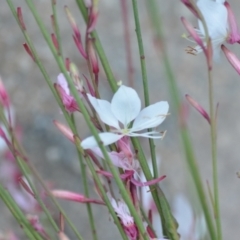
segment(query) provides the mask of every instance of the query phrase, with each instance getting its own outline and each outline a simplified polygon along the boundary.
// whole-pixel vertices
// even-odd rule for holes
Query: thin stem
[[[129,27],[129,21],[128,6],[127,8],[128,1],[126,0],[120,0],[122,13],[122,17],[123,23],[124,33],[125,49],[127,66],[128,84],[131,87],[135,86],[134,85],[134,70],[132,58],[131,43]]]
[[[149,96],[148,82],[146,64],[144,50],[142,38],[141,29],[140,24],[138,11],[137,0],[132,0],[133,9],[135,24],[136,28],[136,32],[138,43],[140,58],[141,67],[142,75],[142,80],[144,91],[145,106],[149,106],[150,103]],[[154,178],[157,178],[158,176],[158,169],[156,157],[155,146],[153,139],[149,138],[149,142],[151,154],[152,163],[153,167],[153,172]],[[151,131],[151,129],[148,129],[148,131]]]
[[[0,197],[11,212],[19,224],[22,228],[25,233],[29,239],[34,239],[41,240],[43,239],[41,235],[37,232],[35,230],[26,218],[26,217],[20,209],[19,207],[13,199],[12,197],[6,189],[0,184]]]
[[[220,212],[219,202],[218,183],[218,179],[217,160],[217,148],[216,123],[214,105],[213,81],[212,77],[211,70],[208,70],[209,90],[209,106],[210,110],[211,128],[211,143],[212,159],[213,177],[214,197],[214,212],[216,223],[218,238],[220,240],[222,239],[221,223]]]
[[[57,15],[56,6],[56,0],[52,0],[52,8],[54,21],[54,25],[55,29],[54,30],[57,38],[59,50],[59,53],[63,58],[62,45],[60,33],[60,29],[59,28]]]
[[[84,194],[88,199],[89,197],[89,192],[88,188],[87,175],[85,163],[84,163],[82,155],[80,154],[78,150],[77,150],[80,167],[82,180],[83,180]],[[86,204],[89,220],[89,221],[92,233],[93,239],[95,240],[99,239],[97,237],[96,227],[95,226],[94,219],[92,211],[91,204],[89,203]],[[75,127],[75,120],[73,114],[72,116],[72,120]]]
[[[180,126],[180,133],[183,146],[186,158],[195,186],[204,214],[210,235],[211,239],[218,240],[216,234],[209,208],[207,203],[206,196],[198,168],[196,162],[191,141],[186,126]],[[157,40],[159,41],[159,46],[158,50],[160,50],[168,81],[168,86],[174,109],[174,110],[178,114],[181,106],[180,98],[177,85],[170,64],[164,43],[163,36],[164,36],[162,28],[162,22],[160,17],[159,8],[157,5],[155,0],[149,0],[147,6],[149,11],[149,15],[156,33]]]

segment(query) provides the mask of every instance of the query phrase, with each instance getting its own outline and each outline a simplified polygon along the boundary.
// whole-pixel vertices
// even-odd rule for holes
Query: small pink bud
[[[64,8],[68,19],[72,28],[74,32],[74,34],[77,38],[77,39],[81,40],[81,34],[79,30],[75,20],[72,15],[68,7],[66,5]]]
[[[31,57],[34,62],[35,62],[35,58],[30,48],[27,43],[24,43],[23,46],[26,51],[30,57]]]
[[[83,82],[81,78],[80,79],[80,75],[77,67],[74,63],[70,63],[70,74],[73,80],[75,86],[78,91],[83,92]]]
[[[231,8],[229,3],[226,0],[224,4],[227,9],[228,13],[228,20],[230,29],[230,33],[227,40],[228,43],[233,44],[240,41],[240,34],[238,29],[237,22],[235,18],[234,14]]]
[[[36,215],[32,215],[28,214],[27,217],[28,220],[35,230],[46,237],[47,237],[47,235],[41,223],[40,222],[39,217]]]
[[[10,101],[9,96],[6,90],[2,80],[0,76],[0,101],[3,107],[9,108],[10,106]]]
[[[223,51],[225,55],[229,62],[237,72],[240,76],[240,61],[234,53],[233,53],[227,48],[223,45],[222,44],[221,48]]]
[[[192,1],[186,0],[181,0],[184,5],[195,15],[195,18],[196,16],[199,20],[200,18],[200,17],[198,13],[198,9],[197,11],[196,8],[192,3]]]
[[[60,231],[58,234],[58,236],[59,240],[70,240],[64,232]]]
[[[25,31],[26,29],[25,22],[24,24],[22,12],[20,7],[18,7],[17,10],[17,15],[19,22],[19,24],[22,30]]]
[[[86,8],[88,8],[92,7],[92,0],[84,0],[84,1]]]
[[[70,141],[74,143],[74,135],[70,129],[71,128],[69,128],[65,125],[64,125],[59,122],[55,120],[53,122],[56,127],[62,132],[60,133],[64,133],[62,134],[67,137]]]
[[[89,58],[92,68],[94,74],[98,74],[99,72],[99,67],[98,60],[95,50],[93,43],[93,40],[89,38],[88,41],[88,54]]]
[[[70,71],[70,64],[71,62],[69,58],[66,58],[65,61],[65,66],[68,72]]]
[[[87,32],[90,33],[93,31],[94,31],[95,28],[97,23],[98,15],[98,10],[96,4],[91,8],[89,19],[88,29]]]
[[[88,198],[81,194],[80,194],[73,192],[62,190],[52,190],[51,192],[53,196],[54,196],[61,199],[77,202],[82,203],[92,203],[104,205],[106,204],[102,201]]]
[[[59,44],[57,39],[54,33],[52,33],[51,36],[51,38],[56,50],[58,53],[58,55],[60,51],[59,50]]]
[[[211,123],[211,122],[210,118],[208,114],[201,105],[192,98],[187,94],[185,96],[188,101],[201,115],[207,120],[210,125]]]

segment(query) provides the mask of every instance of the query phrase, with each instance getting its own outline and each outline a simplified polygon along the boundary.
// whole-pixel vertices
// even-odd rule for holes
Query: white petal
[[[197,5],[203,16],[206,22],[209,34],[212,40],[213,39],[226,38],[227,36],[228,22],[227,10],[225,6],[222,3],[209,0],[198,0]],[[199,23],[199,27],[203,34],[204,34],[204,29],[202,24],[200,20]]]
[[[89,94],[87,94],[89,100],[97,113],[102,121],[106,124],[108,125],[116,128],[119,129],[119,125],[118,121],[114,116],[111,111],[111,106],[109,102],[105,100],[98,99],[94,97]]]
[[[134,132],[139,131],[144,129],[151,128],[155,127],[161,124],[164,120],[165,119],[169,109],[169,106],[167,102],[161,101],[163,102],[158,102],[143,109],[135,120],[133,124],[132,129],[129,131]]]
[[[112,112],[117,119],[126,127],[132,120],[136,118],[140,111],[141,107],[141,102],[139,97],[137,93],[134,89],[122,85],[114,95],[111,104],[111,108]]]
[[[67,95],[70,95],[70,91],[68,85],[68,84],[63,73],[60,73],[57,78],[57,82],[65,91]]]
[[[99,133],[99,136],[104,146],[111,144],[117,141],[124,136],[108,132],[103,132],[105,133]],[[91,149],[99,146],[98,145],[98,144],[94,137],[95,136],[92,136],[85,139],[81,142],[81,145],[83,149]]]

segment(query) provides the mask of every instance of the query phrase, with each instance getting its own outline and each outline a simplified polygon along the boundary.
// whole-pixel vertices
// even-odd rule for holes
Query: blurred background
[[[64,122],[63,117],[39,70],[23,48],[24,38],[5,1],[1,1],[0,16],[0,74],[9,93],[16,112],[17,122],[22,127],[23,135],[23,144],[28,153],[29,157],[46,181],[51,182],[57,188],[66,189],[83,193],[82,182],[75,150],[73,145],[59,133],[53,124],[53,120]],[[220,198],[223,234],[223,240],[230,236],[232,240],[239,239],[240,231],[239,218],[240,214],[239,197],[240,179],[236,175],[240,168],[239,157],[240,129],[240,85],[239,76],[222,55],[220,61],[215,63],[213,73],[214,79],[215,103],[219,102],[218,123],[218,155]],[[162,62],[155,48],[153,31],[146,8],[147,0],[138,0],[149,83],[151,103],[164,99],[170,102],[170,114],[161,126],[161,130],[167,130],[166,137],[161,141],[156,141],[158,155],[161,160],[161,166],[160,173],[168,175],[162,184],[170,204],[179,193],[184,193],[194,205],[196,199],[192,190],[191,178],[188,176],[184,156],[181,150],[177,128],[176,116],[171,108],[171,102],[167,86],[167,80]],[[206,65],[203,55],[194,56],[186,54],[185,49],[192,44],[181,37],[185,30],[180,21],[180,17],[184,16],[196,26],[196,20],[180,1],[168,0],[159,0],[158,4],[162,17],[167,50],[183,101],[185,101],[185,94],[189,94],[208,110],[208,87]],[[121,7],[121,0],[100,0],[99,5],[99,18],[96,28],[116,79],[121,80],[127,85],[127,68]],[[212,173],[210,143],[210,129],[208,123],[190,106],[188,121],[191,137],[202,176],[203,182],[209,181],[212,185]],[[88,76],[87,65],[77,50],[72,38],[72,32],[64,11],[64,5],[68,6],[75,18],[83,35],[85,30],[85,25],[74,1],[58,1],[58,14],[64,55],[76,63],[82,73]],[[14,0],[15,6],[22,8],[23,15],[27,30],[54,84],[56,81],[59,70],[25,2],[21,0]],[[85,206],[76,203],[62,202],[61,203],[85,239],[91,239],[91,235]],[[100,239],[108,240],[119,235],[114,225],[109,219],[107,208],[100,206],[93,208]],[[136,40],[131,1],[127,1],[131,33],[131,42],[134,67],[134,86],[138,91],[140,96],[143,97],[138,49]],[[4,205],[0,201],[0,231],[6,231],[12,229],[19,231],[19,227]],[[50,0],[37,0],[35,4],[50,33],[52,32],[50,17],[52,13]],[[111,99],[112,94],[107,83],[106,77],[101,68],[100,83],[102,96],[106,99]],[[78,120],[81,137],[85,137],[90,134],[83,120],[79,114]],[[240,14],[238,16],[239,2],[235,0],[229,0],[240,24]],[[229,47],[240,57],[239,45]],[[146,149],[146,155],[150,157],[147,142],[144,138],[142,142]],[[73,234],[67,227],[66,231],[70,238],[75,239]],[[91,195],[96,196],[93,190]]]

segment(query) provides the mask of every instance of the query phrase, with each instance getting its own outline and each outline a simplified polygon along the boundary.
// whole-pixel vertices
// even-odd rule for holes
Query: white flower
[[[203,16],[207,26],[209,36],[211,39],[213,49],[214,59],[217,59],[219,56],[221,48],[220,48],[223,43],[227,40],[228,34],[228,13],[227,9],[224,5],[224,1],[220,0],[212,1],[214,0],[199,0],[198,2],[197,0],[197,5]],[[204,28],[202,23],[199,19],[198,21],[199,29],[196,30],[200,37],[205,40],[206,35],[205,34]],[[197,54],[198,53],[202,52],[202,47],[198,46],[194,48]]]
[[[99,136],[104,146],[114,143],[124,136],[128,136],[133,137],[138,136],[152,138],[162,138],[162,136],[159,132],[153,131],[152,132],[136,133],[145,129],[157,127],[159,125],[163,122],[168,112],[169,106],[167,102],[158,102],[154,104],[147,107],[140,111],[141,107],[141,102],[139,97],[135,90],[131,88],[121,85],[113,97],[111,103],[105,100],[98,99],[88,94],[89,100],[102,121],[103,122],[108,125],[112,128],[112,132],[108,132],[100,133]],[[88,149],[93,148],[98,146],[97,142],[93,136],[91,136],[82,141],[81,145],[84,149]],[[132,126],[130,125],[133,120]]]

